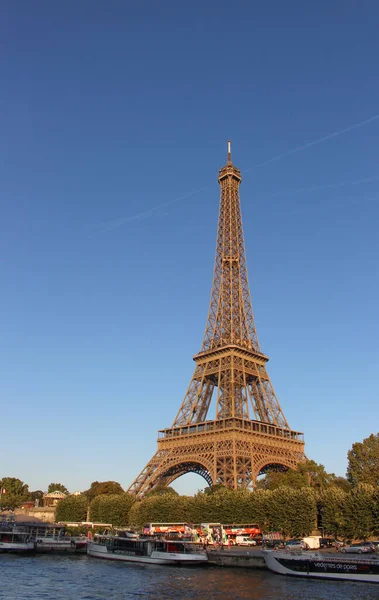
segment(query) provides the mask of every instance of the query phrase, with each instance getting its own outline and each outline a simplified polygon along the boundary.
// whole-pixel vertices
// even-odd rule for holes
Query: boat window
[[[161,552],[165,552],[166,550],[166,544],[163,542],[157,542],[155,548],[157,551]]]
[[[184,544],[178,543],[168,543],[167,546],[167,552],[183,553],[184,551]]]

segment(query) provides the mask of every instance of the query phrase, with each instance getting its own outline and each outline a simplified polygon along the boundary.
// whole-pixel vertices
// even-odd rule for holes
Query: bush
[[[93,499],[90,505],[90,520],[93,522],[109,523],[115,526],[124,526],[128,524],[130,510],[136,501],[135,497],[127,493],[121,493],[123,494],[103,495],[99,495]]]
[[[61,521],[66,522],[70,521],[75,522],[87,521],[88,499],[83,495],[75,496],[77,495],[71,495],[66,498],[58,502],[55,517],[56,521]]]

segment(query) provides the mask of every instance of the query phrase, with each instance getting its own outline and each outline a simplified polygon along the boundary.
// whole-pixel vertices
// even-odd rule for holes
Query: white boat
[[[30,535],[26,533],[19,532],[15,532],[12,530],[6,531],[0,531],[0,552],[15,552],[20,553],[27,552],[31,552],[35,550],[35,543],[30,540]]]
[[[40,536],[35,539],[36,545],[36,551],[39,553],[56,552],[60,553],[65,552],[74,552],[82,550],[85,554],[87,545],[87,538],[83,537],[48,536]]]
[[[360,581],[374,583],[379,583],[379,562],[378,558],[373,558],[335,557],[315,552],[292,552],[284,551],[264,550],[263,554],[267,567],[273,572],[285,575],[326,579]]]
[[[153,540],[145,538],[137,539],[133,539],[122,536],[114,535],[101,535],[95,534],[93,541],[88,541],[87,548],[87,554],[92,557],[122,561],[135,562],[145,564],[173,565],[178,564],[182,565],[199,564],[208,563],[208,558],[206,552],[189,544],[175,540]]]

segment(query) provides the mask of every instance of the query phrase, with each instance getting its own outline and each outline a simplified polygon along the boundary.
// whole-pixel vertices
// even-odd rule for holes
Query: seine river
[[[8,600],[117,600],[145,598],[149,600],[184,599],[218,600],[223,599],[247,599],[254,600],[269,599],[292,600],[378,600],[379,586],[372,584],[341,582],[323,582],[285,577],[252,569],[210,567],[192,568],[157,566],[137,566],[84,557],[46,556],[27,557],[7,555],[0,555],[0,598]]]

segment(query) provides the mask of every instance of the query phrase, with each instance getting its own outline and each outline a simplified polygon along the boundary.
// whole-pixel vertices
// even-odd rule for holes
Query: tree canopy
[[[41,503],[42,503],[44,492],[41,490],[34,490],[36,491],[31,491],[29,494],[29,500],[33,501],[38,500],[40,504]]]
[[[351,539],[366,539],[371,536],[376,532],[377,526],[376,515],[377,517],[377,506],[375,500],[375,488],[369,484],[361,483],[354,487],[346,497],[344,505],[344,511],[346,520],[345,529],[345,536]]]
[[[102,482],[94,481],[88,490],[84,492],[90,503],[96,496],[103,495],[109,495],[121,494],[125,493],[120,483],[113,481],[108,481]]]
[[[317,513],[315,496],[311,489],[304,488],[300,489],[293,489],[288,486],[281,486],[270,493],[267,498],[266,505],[266,527],[268,531],[280,531],[284,537],[290,536],[299,537],[310,534],[315,527]]]
[[[379,486],[379,433],[375,434],[372,434],[361,442],[354,443],[348,453],[348,461],[347,478],[352,485],[356,485],[360,483],[370,484],[374,486]]]
[[[309,533],[314,529],[316,520],[316,501],[314,492],[309,488],[298,490],[285,486],[272,491],[257,490],[253,492],[243,489],[232,490],[221,486],[210,494],[201,492],[192,497],[167,495],[146,497],[142,500],[134,503],[129,514],[129,523],[138,528],[142,528],[143,524],[149,522],[176,522],[203,523],[217,522],[225,524],[232,523],[257,523],[264,532],[275,531],[282,531],[283,535],[304,535]]]
[[[19,479],[14,477],[3,477],[0,481],[0,487],[2,491],[0,498],[0,503],[3,508],[9,508],[13,509],[23,502],[27,500],[29,495],[28,485]]]
[[[63,521],[64,522],[70,521],[77,522],[87,521],[88,500],[86,496],[82,494],[77,496],[73,495],[68,496],[58,502],[55,517],[57,522]]]
[[[269,471],[257,482],[256,487],[257,490],[261,489],[266,490],[274,490],[282,486],[289,486],[294,489],[300,489],[303,487],[309,487],[309,479],[305,473],[303,473],[290,469],[286,472],[276,471]]]
[[[347,495],[345,491],[339,487],[330,487],[322,492],[319,500],[320,512],[320,521],[323,529],[323,533],[336,537],[345,536],[347,520],[346,509]]]
[[[203,492],[204,494],[208,495],[212,495],[216,493],[221,492],[227,489],[226,486],[225,486],[221,484],[214,484],[214,485],[206,487]]]
[[[178,492],[173,488],[169,486],[159,485],[155,487],[144,496],[146,498],[159,495],[172,494],[170,495],[179,496]]]
[[[320,492],[325,489],[332,486],[338,486],[347,491],[349,487],[348,481],[342,477],[338,477],[332,473],[327,473],[324,466],[312,460],[307,460],[299,463],[297,470],[288,469],[287,471],[269,471],[257,484],[257,489],[263,489],[274,490],[282,486],[288,486],[294,489],[300,489],[304,487],[310,487]]]
[[[129,515],[129,523],[135,527],[142,528],[145,523],[154,521],[157,522],[193,522],[189,513],[190,499],[186,496],[175,496],[171,494],[165,494],[163,495],[157,495],[135,502],[131,508]]]
[[[105,494],[97,496],[93,499],[90,505],[90,520],[93,522],[97,522],[111,524],[114,526],[126,526],[129,521],[129,513],[136,499],[133,495],[124,492],[121,494]]]
[[[62,484],[60,483],[50,483],[48,487],[48,493],[55,492],[53,491],[58,491],[68,495],[69,493],[68,489]]]

